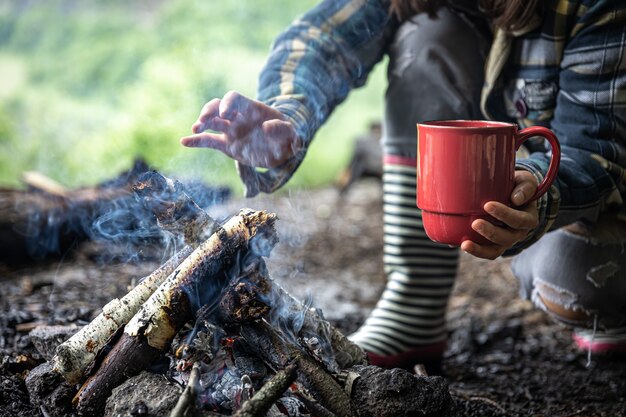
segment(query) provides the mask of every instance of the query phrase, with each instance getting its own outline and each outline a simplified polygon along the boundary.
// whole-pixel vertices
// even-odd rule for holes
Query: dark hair
[[[479,8],[490,20],[493,25],[508,31],[515,31],[525,26],[530,22],[534,15],[541,12],[541,8],[542,2],[538,0],[478,0]],[[424,12],[434,17],[438,8],[446,4],[454,4],[454,0],[391,0],[390,12],[396,16],[401,22],[410,19],[413,15]]]

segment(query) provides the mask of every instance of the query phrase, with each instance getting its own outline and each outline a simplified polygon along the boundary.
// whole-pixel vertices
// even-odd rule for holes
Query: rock
[[[73,410],[71,401],[77,391],[66,382],[61,375],[53,371],[50,363],[47,362],[38,366],[28,373],[25,383],[30,397],[31,403],[43,410],[50,416],[64,416],[72,413]]]
[[[33,329],[29,334],[31,341],[37,350],[46,360],[50,360],[55,354],[56,347],[68,339],[78,331],[82,327],[74,325],[67,325],[65,326],[58,325],[54,326],[41,326]]]
[[[450,417],[455,416],[455,404],[448,390],[447,382],[441,377],[416,376],[402,369],[394,369],[388,370],[373,366],[356,366],[350,369],[360,375],[352,384],[351,398],[359,417],[413,417],[417,416],[430,417]]]
[[[180,387],[163,376],[144,371],[140,374],[129,379],[121,385],[114,389],[107,401],[104,416],[107,417],[135,417],[139,416],[162,417],[168,417],[171,410],[176,404],[182,391]]]
[[[0,417],[13,417],[17,416],[24,417],[40,417],[42,415],[39,409],[30,403],[24,382],[20,376],[11,373],[0,367]]]

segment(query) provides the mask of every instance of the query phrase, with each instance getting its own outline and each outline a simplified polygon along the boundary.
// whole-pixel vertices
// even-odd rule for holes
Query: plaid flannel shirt
[[[512,34],[496,31],[487,63],[481,105],[486,118],[505,121],[515,121],[522,126],[541,125],[551,128],[559,138],[562,148],[562,158],[558,177],[551,189],[538,203],[540,226],[511,252],[530,245],[548,230],[582,219],[594,222],[601,212],[616,207],[622,210],[626,177],[626,2],[616,0],[548,0],[542,17],[523,30]],[[389,2],[385,0],[325,0],[297,20],[275,40],[268,62],[260,76],[258,99],[280,110],[294,125],[299,136],[307,146],[316,132],[337,105],[341,103],[352,89],[363,85],[370,71],[382,58],[399,24],[388,12]],[[238,166],[248,195],[274,191],[289,179],[304,157],[304,150],[282,166],[261,173],[250,167]],[[549,160],[547,150],[538,144],[528,159],[518,160],[518,168],[530,170],[540,181],[546,173]]]

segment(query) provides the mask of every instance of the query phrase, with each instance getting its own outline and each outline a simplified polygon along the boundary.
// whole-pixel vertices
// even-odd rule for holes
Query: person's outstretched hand
[[[515,208],[493,201],[487,202],[483,207],[488,214],[505,224],[505,227],[497,226],[483,219],[478,219],[472,222],[472,228],[477,232],[493,243],[486,245],[481,245],[468,240],[462,242],[461,249],[470,254],[480,258],[491,259],[497,258],[514,245],[525,238],[529,232],[538,226],[538,213],[536,201],[529,201],[536,191],[538,184],[535,176],[527,171],[520,170],[515,172],[515,186],[511,196],[511,201]]]
[[[277,167],[293,156],[302,146],[301,140],[297,137],[294,127],[284,116],[281,112],[260,102],[232,91],[225,94],[222,99],[216,98],[206,103],[202,109],[197,121],[192,126],[193,135],[181,138],[181,143],[188,147],[206,147],[216,149],[244,164],[257,167],[268,168]]]

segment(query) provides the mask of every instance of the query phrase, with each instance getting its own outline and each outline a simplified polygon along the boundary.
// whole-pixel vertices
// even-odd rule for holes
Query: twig
[[[279,371],[258,391],[255,394],[252,398],[243,403],[242,407],[232,416],[234,417],[260,417],[265,416],[274,403],[277,401],[295,380],[297,376],[296,368],[296,364],[291,364]],[[172,415],[169,417],[176,417]]]
[[[455,396],[460,397],[466,401],[481,402],[489,405],[497,409],[501,413],[506,416],[510,415],[502,406],[495,401],[491,399],[482,396],[469,394],[457,389],[450,389],[450,393]]]
[[[67,197],[70,191],[66,187],[49,177],[37,171],[28,171],[23,173],[22,178],[22,182],[31,188],[56,196]]]
[[[198,383],[200,374],[200,366],[199,362],[195,362],[193,365],[188,382],[176,405],[170,413],[170,417],[185,417],[189,411],[192,411],[195,407],[196,391],[196,387]]]
[[[304,392],[301,389],[298,393],[298,398],[301,400],[311,413],[313,415],[319,417],[336,417],[336,415],[327,409],[318,402],[309,394]]]

